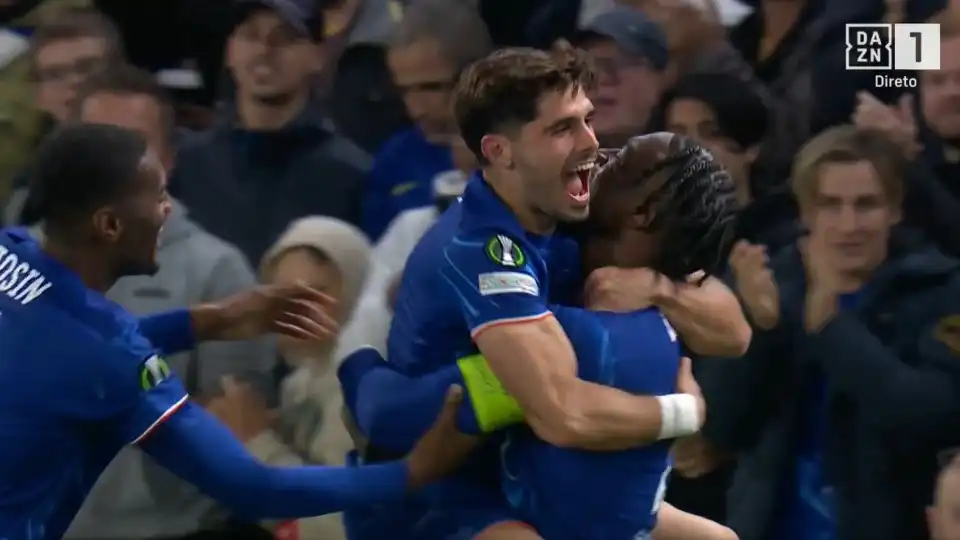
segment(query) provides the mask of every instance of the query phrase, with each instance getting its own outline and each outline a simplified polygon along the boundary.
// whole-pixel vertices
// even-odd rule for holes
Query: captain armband
[[[478,353],[458,359],[457,363],[464,381],[464,385],[480,429],[484,433],[492,432],[506,427],[524,422],[524,414],[517,401],[508,394],[489,367],[484,357]]]

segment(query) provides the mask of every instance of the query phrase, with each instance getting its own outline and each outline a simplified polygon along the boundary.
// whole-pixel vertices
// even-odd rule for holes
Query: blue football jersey
[[[187,401],[187,393],[139,329],[138,320],[97,292],[88,289],[73,272],[46,255],[24,230],[0,231],[0,434],[0,538],[7,540],[30,540],[61,537],[97,478],[122,447],[140,441]]]
[[[454,363],[459,357],[476,352],[472,336],[492,325],[535,319],[549,315],[546,298],[548,293],[547,270],[544,255],[550,244],[550,237],[526,233],[509,210],[482,179],[475,177],[469,183],[459,204],[452,206],[425,235],[412,252],[406,264],[396,298],[394,316],[389,333],[387,357],[397,370],[412,376],[431,372]]]
[[[503,449],[503,486],[511,505],[547,540],[616,540],[646,538],[656,523],[656,513],[663,498],[669,469],[669,441],[618,452],[595,452],[558,448],[541,441],[524,427],[513,430]],[[588,311],[576,308],[554,307],[554,313],[572,342],[578,361],[578,375],[581,379],[640,395],[666,395],[674,392],[681,354],[676,334],[659,311],[653,308],[628,314]]]

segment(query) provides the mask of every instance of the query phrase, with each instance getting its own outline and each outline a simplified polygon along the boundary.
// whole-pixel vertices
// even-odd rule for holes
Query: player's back
[[[462,208],[459,203],[454,203],[423,236],[411,253],[406,263],[398,289],[388,339],[388,359],[397,370],[413,376],[431,372],[453,362],[459,357],[470,352],[472,341],[467,327],[455,298],[440,292],[442,288],[440,270],[443,261],[445,247],[459,233]]]
[[[654,528],[656,508],[662,499],[666,478],[669,472],[669,441],[620,452],[592,452],[554,447],[536,438],[526,428],[512,434],[510,443],[505,447],[504,486],[511,503],[536,527],[546,540],[606,540],[640,538],[643,531]],[[580,378],[640,395],[663,395],[673,393],[680,360],[680,350],[673,330],[656,308],[628,314],[591,312],[575,308],[557,307],[554,312],[574,346]]]
[[[11,540],[60,537],[99,475],[125,442],[110,434],[102,420],[116,413],[114,407],[125,400],[100,379],[105,374],[97,367],[105,348],[97,346],[103,336],[91,334],[91,324],[113,331],[112,339],[125,340],[127,330],[135,331],[136,321],[119,319],[116,313],[91,308],[87,291],[75,276],[41,253],[38,245],[20,231],[0,231],[0,434],[0,538]],[[133,365],[129,375],[135,384],[137,373]]]

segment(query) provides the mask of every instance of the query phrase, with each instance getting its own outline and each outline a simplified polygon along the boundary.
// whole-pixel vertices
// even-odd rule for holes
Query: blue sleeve
[[[149,340],[153,347],[159,350],[162,354],[171,355],[191,350],[197,345],[193,327],[192,318],[188,309],[179,309],[139,318],[139,329],[141,334]]]
[[[545,288],[542,279],[546,272],[546,267],[537,250],[531,248],[528,244],[501,233],[492,232],[454,238],[445,249],[444,260],[440,269],[441,276],[448,286],[449,292],[456,295],[472,336],[476,335],[486,328],[500,324],[537,320],[550,314],[544,299]]]
[[[573,347],[577,360],[579,378],[588,381],[609,384],[612,379],[613,362],[609,358],[610,351],[608,333],[594,313],[578,308],[554,306],[553,311],[558,321],[563,328]]]
[[[135,387],[135,393],[125,406],[111,420],[110,424],[115,435],[124,442],[134,444],[140,442],[187,403],[188,395],[179,378],[172,374],[165,361],[157,355],[152,355],[141,362],[135,382],[129,381],[130,385]]]
[[[410,377],[393,370],[375,349],[366,348],[352,354],[345,359],[337,372],[342,386],[345,405],[350,411],[361,433],[374,445],[398,453],[408,452],[417,440],[430,428],[440,411],[448,388],[455,384],[465,386],[459,369],[455,364],[419,377]],[[460,407],[459,426],[462,431],[477,434],[480,430],[469,400],[465,399]]]
[[[161,465],[227,506],[237,515],[252,521],[308,517],[370,506],[380,503],[401,500],[407,491],[407,472],[404,462],[358,467],[273,467],[262,464],[250,455],[239,441],[218,421],[201,408],[189,403],[172,415],[147,438],[141,441],[140,447]]]

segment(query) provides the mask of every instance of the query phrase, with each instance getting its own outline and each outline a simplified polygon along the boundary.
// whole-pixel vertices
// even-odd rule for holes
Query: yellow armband
[[[506,392],[500,382],[490,369],[484,357],[480,353],[458,359],[458,366],[464,381],[465,389],[471,403],[480,430],[486,434],[508,426],[524,422],[524,414],[516,400]]]

